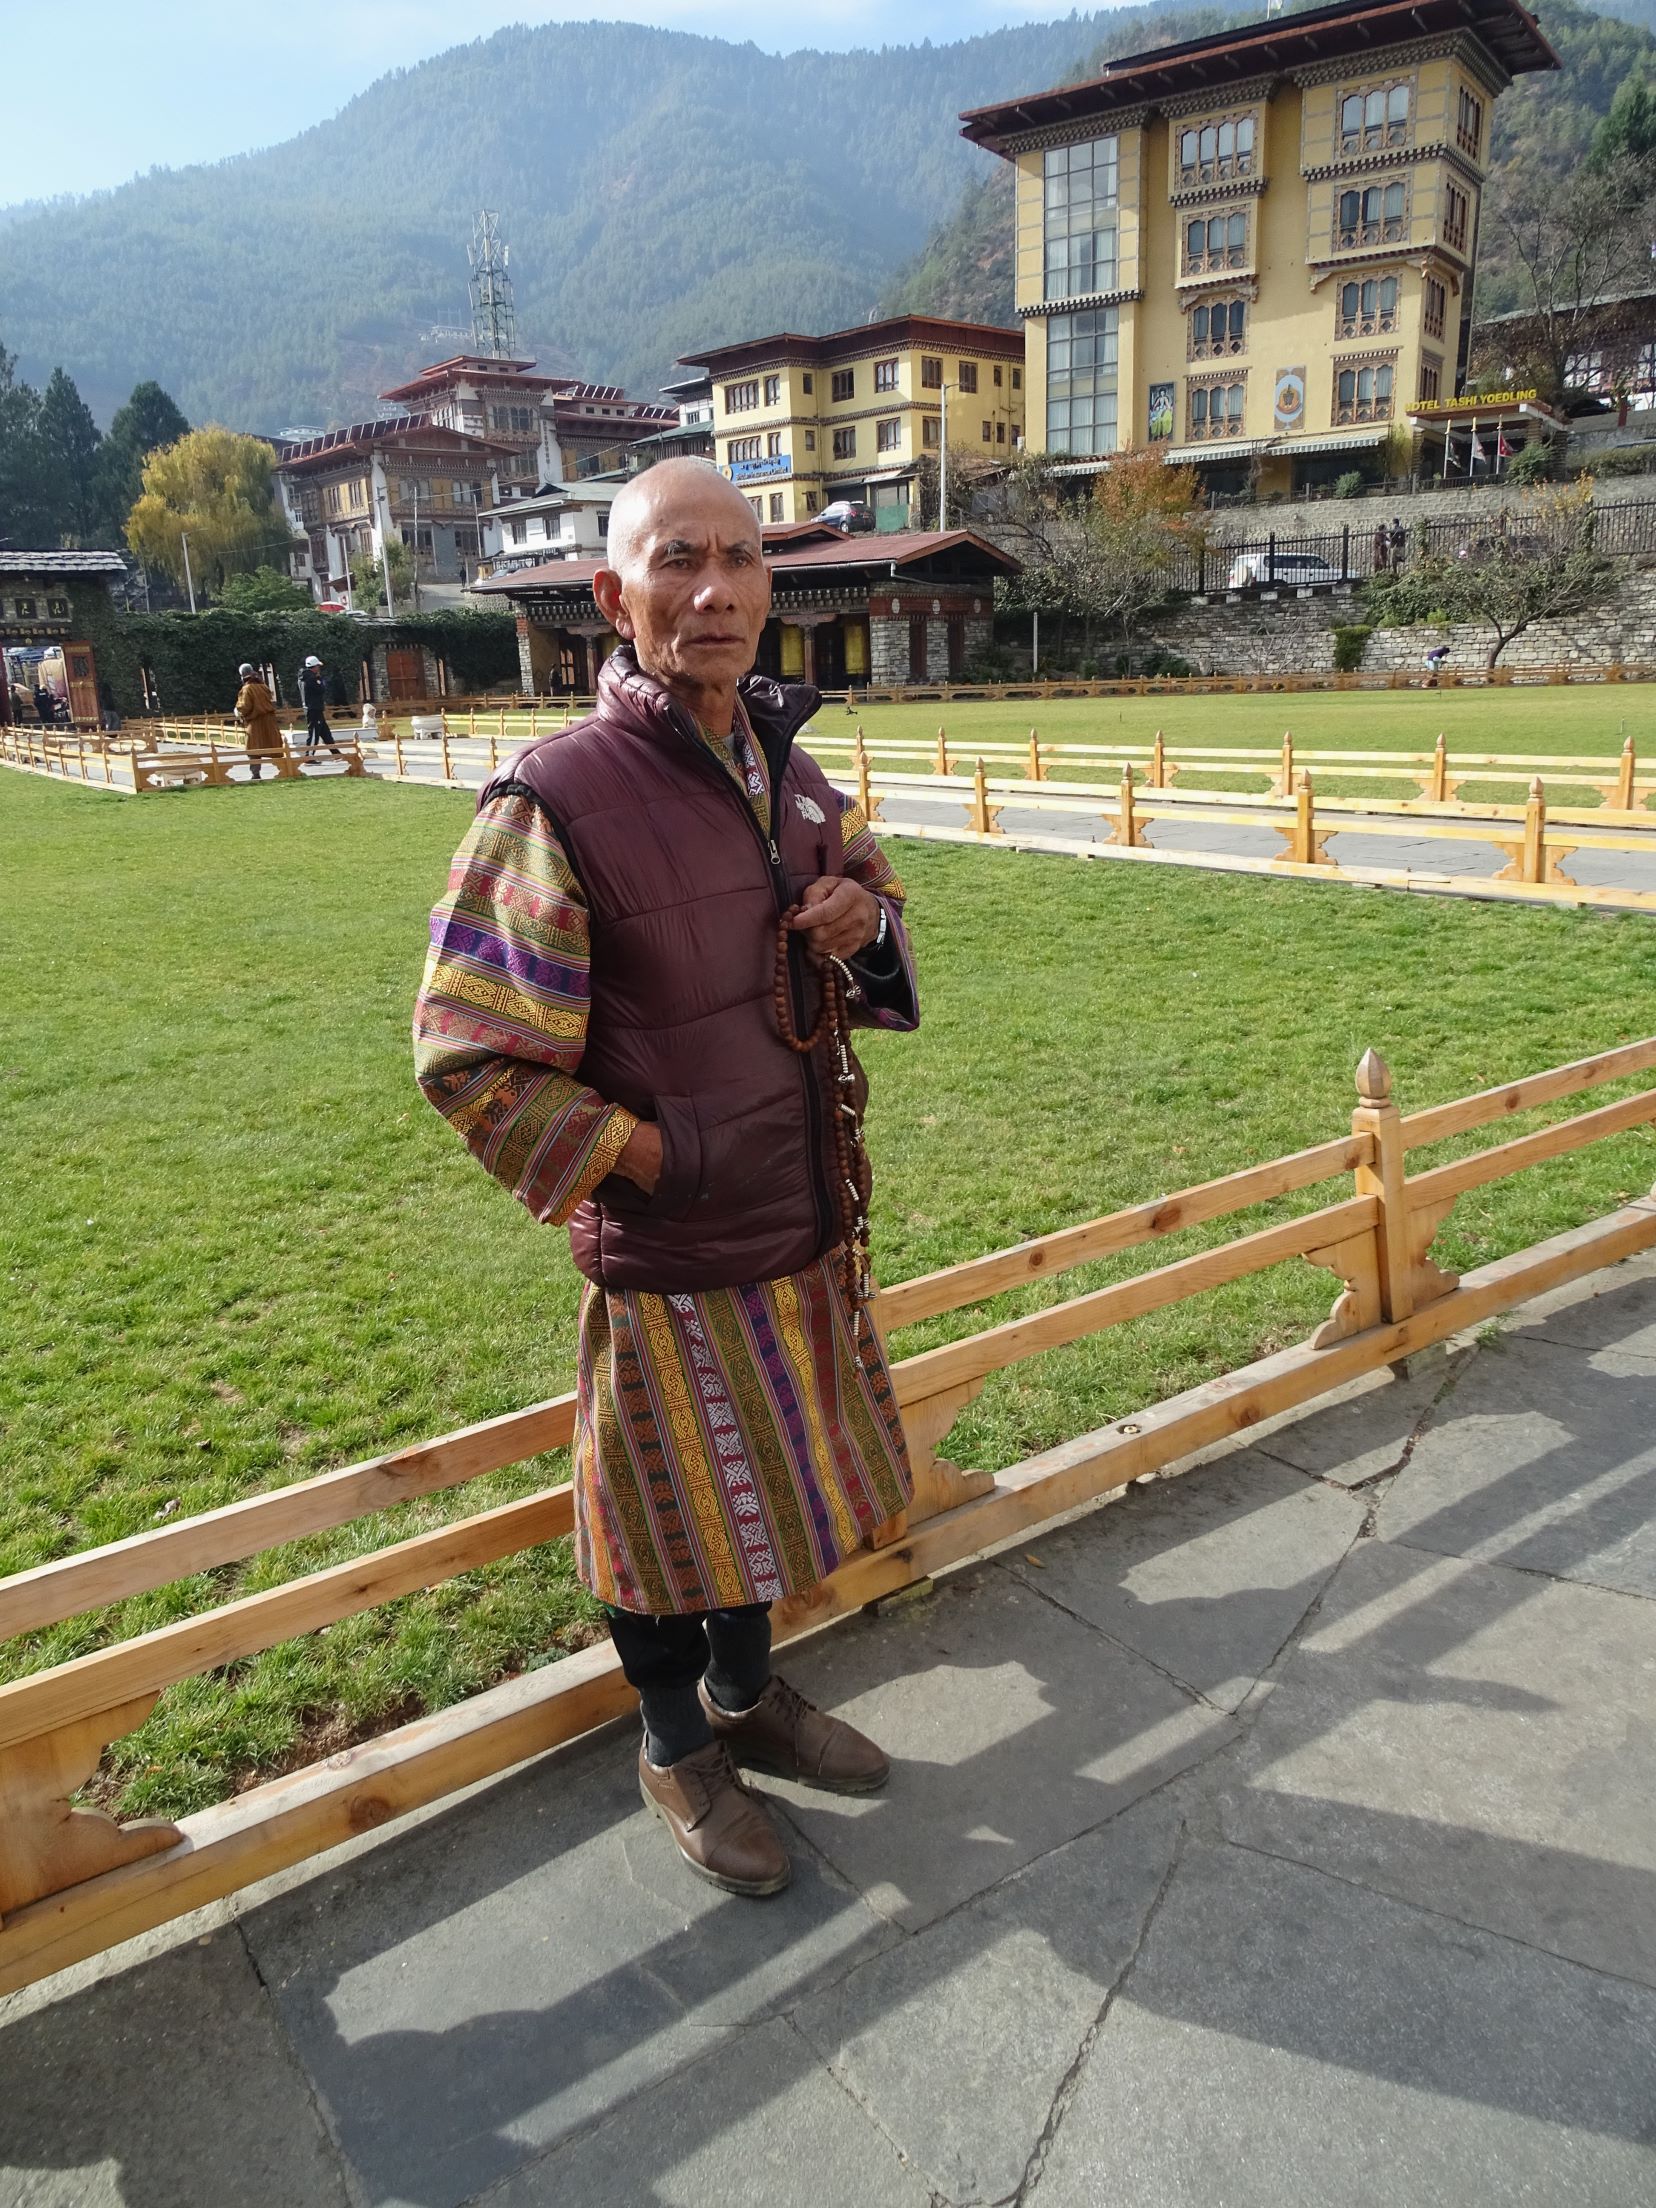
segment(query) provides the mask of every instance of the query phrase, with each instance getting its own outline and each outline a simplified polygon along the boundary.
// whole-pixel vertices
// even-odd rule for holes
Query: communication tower
[[[468,254],[471,274],[469,284],[474,340],[479,354],[497,358],[515,358],[517,342],[516,317],[509,267],[509,249],[500,238],[497,213],[485,209],[477,215]]]

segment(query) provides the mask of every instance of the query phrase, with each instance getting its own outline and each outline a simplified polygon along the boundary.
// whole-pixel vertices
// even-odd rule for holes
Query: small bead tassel
[[[872,1291],[868,1215],[872,1177],[855,1096],[856,1076],[853,1070],[849,1008],[858,987],[843,962],[829,954],[820,966],[821,1001],[810,1033],[802,1038],[795,1031],[792,1014],[789,956],[791,923],[800,909],[796,904],[777,923],[774,998],[778,1030],[784,1043],[795,1053],[807,1057],[826,1042],[832,1055],[832,1119],[842,1278],[848,1302],[857,1320],[862,1323]]]

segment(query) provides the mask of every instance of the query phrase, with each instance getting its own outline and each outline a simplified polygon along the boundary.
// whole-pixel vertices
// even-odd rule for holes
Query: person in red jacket
[[[483,1164],[544,1223],[566,1224],[585,1285],[580,1312],[574,1469],[577,1571],[606,1607],[622,1667],[641,1699],[640,1786],[691,1869],[738,1894],[775,1893],[790,1877],[781,1836],[738,1764],[853,1793],[883,1785],[890,1767],[874,1742],[808,1703],[770,1668],[770,1605],[815,1586],[907,1504],[913,1485],[891,1374],[860,1294],[867,1197],[857,1133],[862,1071],[831,1030],[800,1052],[823,1013],[824,973],[841,974],[851,1021],[912,1030],[919,1014],[899,882],[860,812],[794,743],[819,694],[751,674],[771,598],[758,524],[746,500],[705,461],[660,462],[617,496],[594,597],[621,642],[602,667],[594,716],[517,754],[487,785],[437,911],[415,1025],[418,1082]]]

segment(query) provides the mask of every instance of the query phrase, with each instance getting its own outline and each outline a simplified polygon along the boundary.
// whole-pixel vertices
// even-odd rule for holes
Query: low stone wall
[[[1209,517],[1210,543],[1258,542],[1274,532],[1280,541],[1334,534],[1349,525],[1354,543],[1371,536],[1377,524],[1399,516],[1407,529],[1420,520],[1466,519],[1487,527],[1503,506],[1518,508],[1521,493],[1513,486],[1489,484],[1475,488],[1464,484],[1446,489],[1416,492],[1378,492],[1355,498],[1222,507]],[[1601,505],[1656,500],[1656,476],[1606,476],[1595,480],[1594,503]],[[1590,455],[1577,455],[1585,465]]]
[[[1141,633],[1134,664],[1158,649],[1175,653],[1204,674],[1282,674],[1332,671],[1335,627],[1364,621],[1363,600],[1350,588],[1315,593],[1191,601],[1149,618]],[[1514,670],[1559,665],[1596,669],[1618,663],[1656,664],[1656,572],[1637,570],[1625,574],[1597,608],[1560,622],[1540,621],[1509,645],[1498,663]],[[1418,667],[1433,644],[1450,645],[1449,669],[1471,671],[1484,667],[1494,638],[1487,628],[1462,624],[1446,632],[1426,626],[1373,631],[1361,662],[1366,670],[1387,671]]]

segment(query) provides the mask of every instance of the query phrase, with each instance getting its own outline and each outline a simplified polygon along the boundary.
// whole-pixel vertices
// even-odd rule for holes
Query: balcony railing
[[[1398,311],[1394,308],[1353,315],[1340,315],[1337,320],[1336,337],[1344,339],[1392,333],[1399,327]]]
[[[1248,247],[1244,244],[1228,246],[1194,255],[1186,249],[1182,273],[1186,276],[1221,273],[1245,269],[1249,264]]]
[[[1393,399],[1388,396],[1365,401],[1336,403],[1334,410],[1334,423],[1340,426],[1381,422],[1391,419],[1393,414]]]
[[[1370,222],[1363,222],[1351,227],[1340,227],[1336,233],[1337,248],[1342,251],[1401,241],[1407,236],[1407,217],[1399,215]]]

